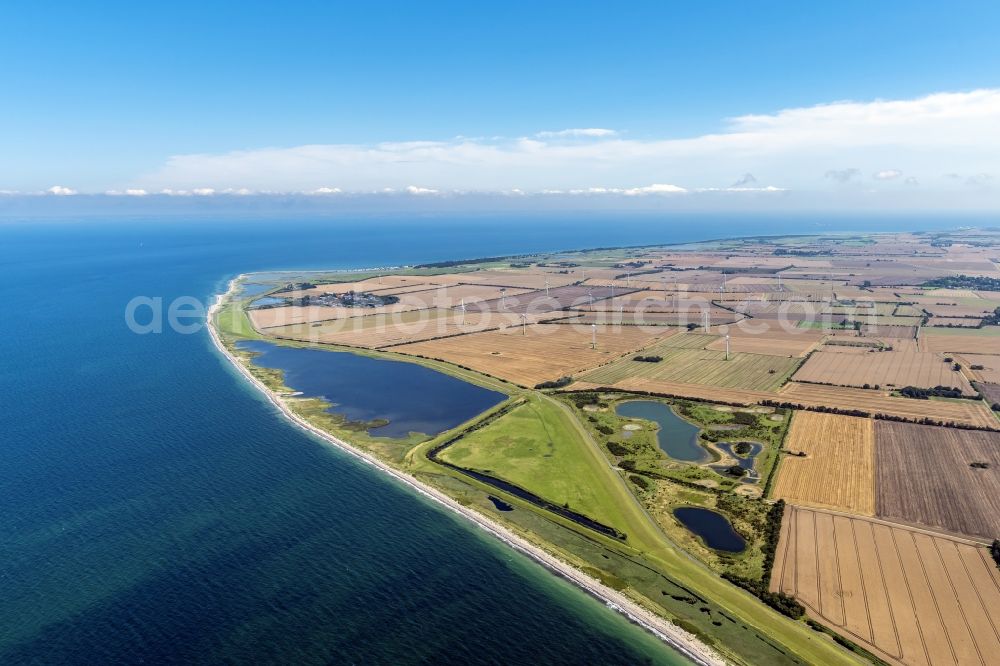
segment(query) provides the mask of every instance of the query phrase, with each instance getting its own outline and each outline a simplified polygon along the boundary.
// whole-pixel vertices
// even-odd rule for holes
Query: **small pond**
[[[698,507],[680,507],[673,510],[673,514],[684,526],[703,540],[706,546],[715,550],[732,553],[739,553],[745,551],[746,543],[742,536],[734,529],[728,519],[718,512]]]
[[[698,442],[699,428],[676,414],[671,407],[662,402],[647,400],[636,400],[622,403],[616,407],[616,413],[621,417],[642,419],[655,422],[659,427],[657,434],[658,445],[667,455],[674,459],[687,462],[703,462],[711,456]]]
[[[262,297],[255,300],[251,303],[251,307],[260,307],[282,305],[286,303],[286,299],[277,297],[265,296],[267,297]]]
[[[758,442],[744,442],[750,446],[750,452],[741,457],[734,451],[735,443],[725,442],[718,442],[716,446],[734,458],[742,469],[747,470],[747,474],[742,478],[742,482],[747,483],[756,483],[760,481],[759,473],[756,469],[755,465],[757,455],[761,452],[763,445]],[[713,469],[721,474],[726,475],[725,470],[726,466],[713,466]]]
[[[282,370],[285,384],[306,397],[321,397],[334,405],[327,411],[341,415],[351,421],[370,422],[384,419],[389,423],[368,429],[371,436],[404,438],[413,432],[433,436],[454,427],[503,401],[507,395],[483,388],[414,363],[379,359],[350,353],[280,346],[269,342],[255,340],[238,342],[239,349],[259,353],[252,362],[257,366]]]

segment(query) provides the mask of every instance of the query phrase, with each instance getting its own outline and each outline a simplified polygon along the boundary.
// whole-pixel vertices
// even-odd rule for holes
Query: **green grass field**
[[[664,359],[658,363],[636,362],[629,357],[580,375],[580,380],[606,385],[612,385],[626,378],[639,377],[664,381],[702,384],[720,387],[767,391],[777,390],[797,368],[800,360],[768,355],[745,353],[733,353],[727,362],[724,351],[697,349],[672,349],[661,343],[643,351],[643,355],[659,355]]]
[[[629,530],[632,519],[626,515],[613,490],[620,482],[605,460],[594,456],[567,414],[549,401],[533,396],[525,403],[486,427],[463,438],[442,453],[442,458],[453,464],[491,474],[530,490],[548,500],[561,505],[568,504],[571,509],[630,534]]]

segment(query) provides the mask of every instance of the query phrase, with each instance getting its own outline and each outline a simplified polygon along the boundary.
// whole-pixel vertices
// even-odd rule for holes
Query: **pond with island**
[[[756,468],[756,458],[763,448],[763,444],[751,441],[745,442],[719,442],[714,445],[735,460],[737,466],[744,470],[744,474],[740,480],[744,483],[756,483],[760,481],[759,473]],[[713,465],[712,469],[720,474],[727,475],[728,471],[728,466]]]
[[[285,385],[300,393],[302,397],[321,398],[331,403],[330,413],[343,416],[347,421],[378,424],[366,430],[373,437],[406,438],[412,433],[434,436],[455,427],[507,399],[505,394],[478,386],[418,364],[377,358],[350,353],[282,346],[270,342],[255,340],[238,342],[237,349],[254,353],[253,364],[282,371]]]
[[[679,461],[700,463],[709,459],[711,454],[698,443],[700,428],[677,415],[673,408],[662,402],[650,400],[630,400],[617,405],[616,414],[621,417],[651,421],[658,425],[657,442],[660,449],[670,457]]]

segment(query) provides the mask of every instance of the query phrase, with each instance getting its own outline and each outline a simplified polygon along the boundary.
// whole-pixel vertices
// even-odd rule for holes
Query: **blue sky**
[[[648,145],[734,132],[732,119],[759,114],[776,119],[783,110],[808,109],[847,99],[864,105],[879,100],[913,101],[938,94],[1000,89],[1000,4],[987,2],[697,3],[631,3],[626,7],[588,3],[101,3],[100,11],[81,3],[18,3],[6,6],[0,26],[0,190],[36,192],[58,185],[68,191],[301,191],[326,190],[502,191],[636,190],[665,184],[687,192],[730,187],[752,173],[755,188],[834,191],[846,182],[899,181],[952,192],[958,182],[981,189],[1000,175],[987,154],[967,155],[968,136],[955,137],[960,147],[911,145],[901,136],[899,153],[883,145],[845,154],[814,146],[815,168],[804,167],[805,156],[727,159],[730,153],[694,156]],[[990,127],[995,99],[946,98],[944,122],[923,115],[913,132],[949,135],[950,127]],[[427,164],[402,171],[384,161],[356,161],[373,146],[407,142],[439,142],[443,145],[422,153],[392,150],[389,161]],[[523,137],[542,143],[550,156],[525,166],[524,153],[539,148],[514,144]],[[304,146],[353,146],[346,153],[281,153]],[[491,161],[490,168],[448,170],[456,160]],[[614,130],[614,135],[549,134],[572,128]],[[565,165],[587,161],[606,166],[577,172]],[[321,160],[320,175],[302,165]],[[854,169],[860,173],[843,181],[836,174]],[[497,149],[468,155],[468,146]],[[905,126],[909,111],[889,121]],[[880,180],[875,174],[899,171],[899,176]],[[956,103],[964,109],[957,119],[949,111]],[[210,163],[195,163],[191,156],[210,156]],[[556,160],[553,147],[571,150]]]

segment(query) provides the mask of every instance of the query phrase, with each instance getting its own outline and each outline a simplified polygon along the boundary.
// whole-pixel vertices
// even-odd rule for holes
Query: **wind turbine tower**
[[[500,291],[500,296],[501,300],[500,307],[501,310],[505,309],[505,300],[506,288],[501,288]]]
[[[596,336],[597,326],[596,324],[592,324],[592,348],[596,350]]]
[[[726,358],[727,362],[730,358],[730,335],[726,334],[725,338],[726,344]]]
[[[526,336],[526,315],[522,313],[520,316],[522,321],[522,336]]]
[[[709,314],[706,309],[703,313],[703,322],[704,330],[707,334],[709,331]]]

